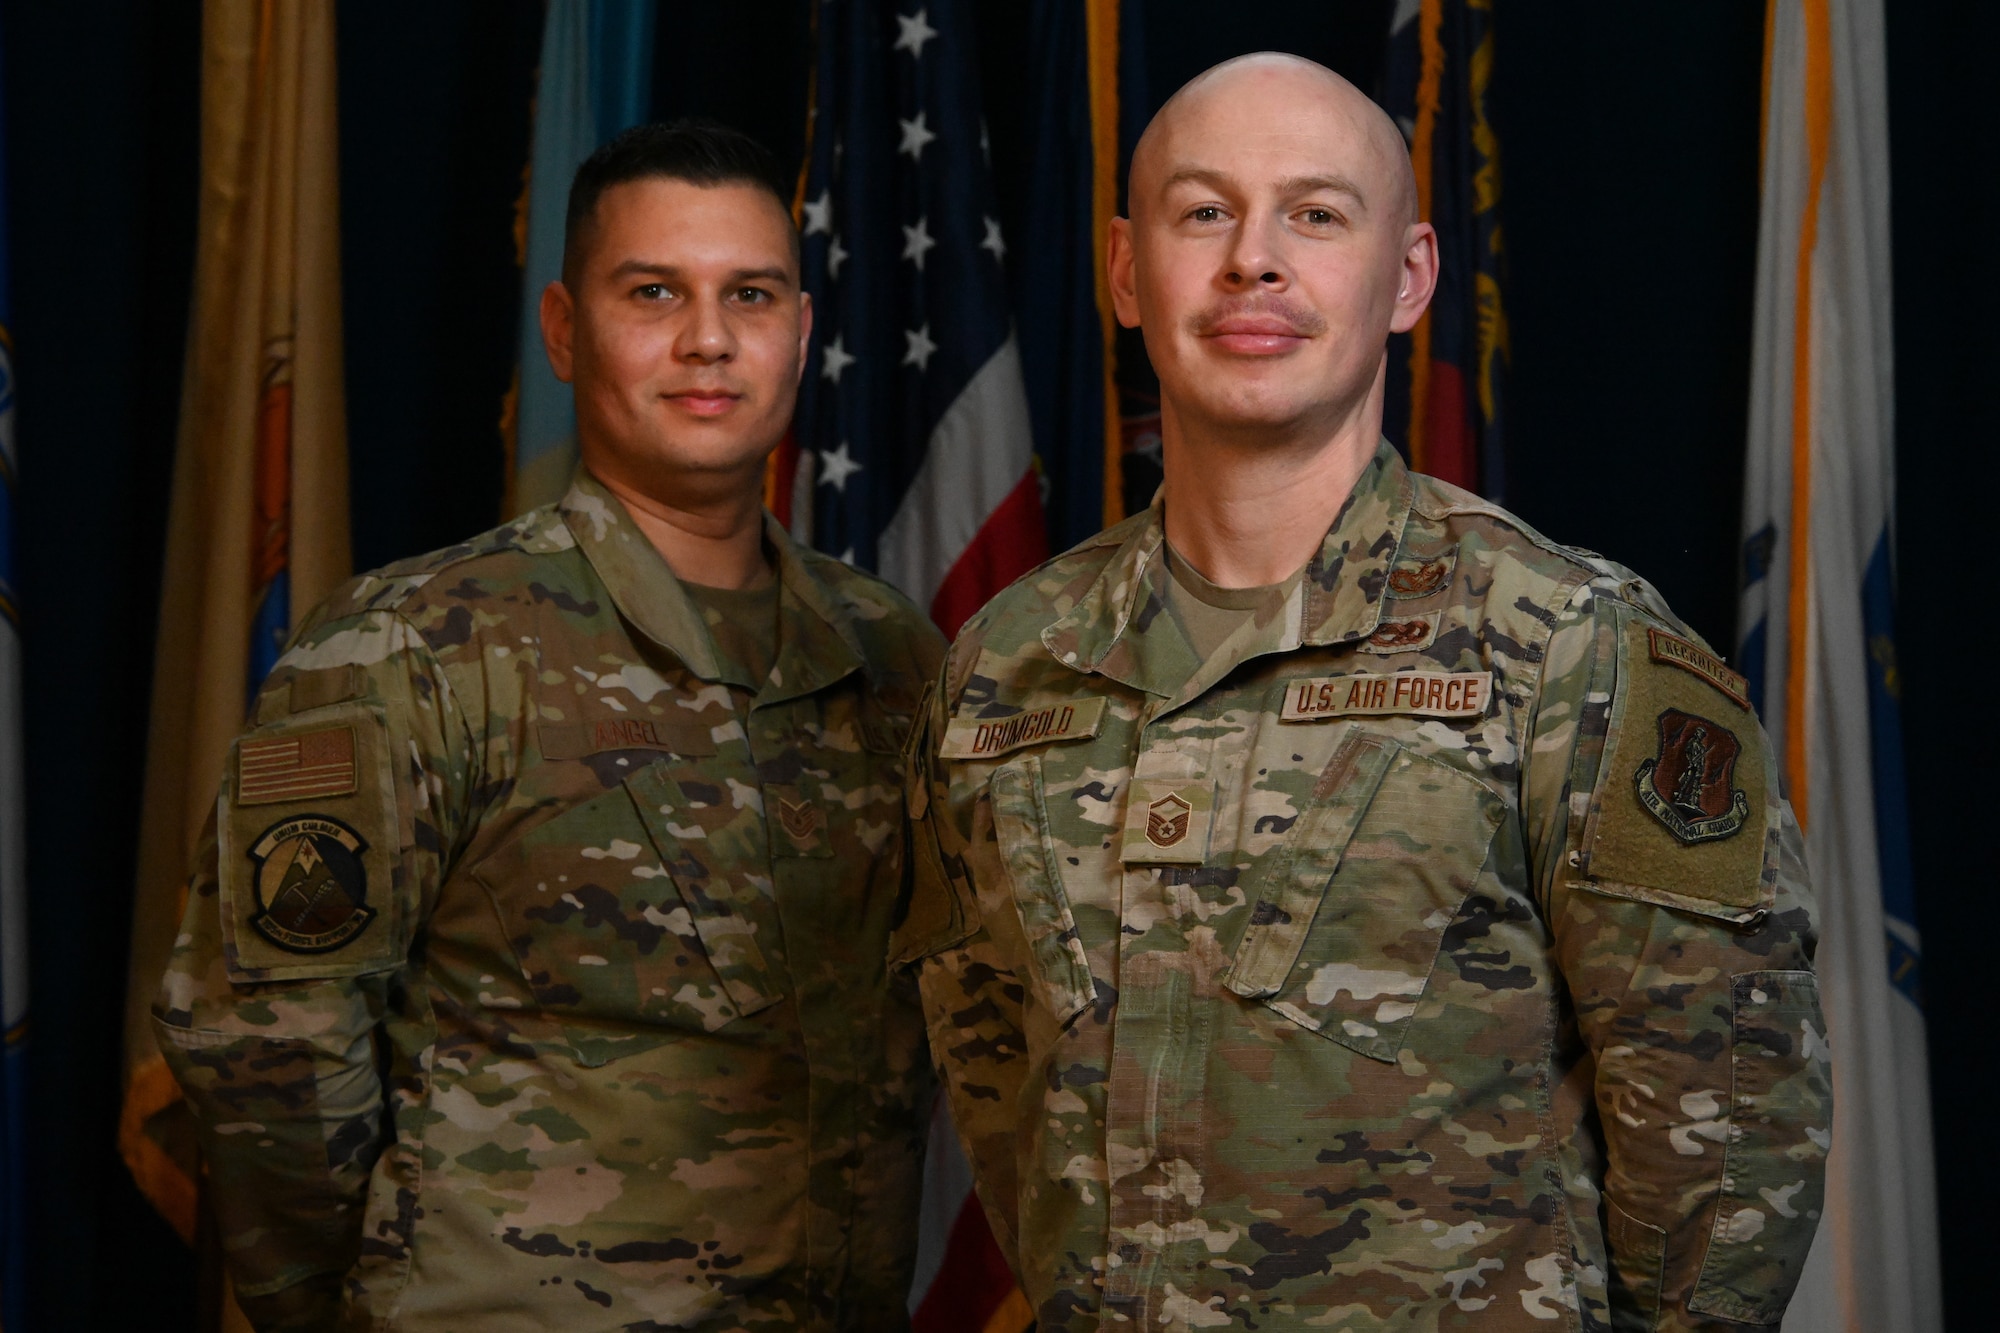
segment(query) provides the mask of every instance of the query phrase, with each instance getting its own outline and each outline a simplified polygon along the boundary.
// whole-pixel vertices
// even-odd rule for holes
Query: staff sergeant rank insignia
[[[324,816],[308,815],[287,819],[267,829],[247,852],[255,866],[255,894],[259,910],[249,923],[276,946],[294,953],[322,953],[341,947],[363,931],[376,914],[366,904],[366,873],[361,859],[367,844],[346,824]]]
[[[1734,767],[1742,747],[1733,733],[1710,720],[1670,708],[1658,715],[1659,749],[1657,756],[1643,761],[1636,770],[1635,783],[1640,801],[1682,844],[1695,844],[1727,838],[1740,830],[1749,814],[1747,795],[1733,786]]]

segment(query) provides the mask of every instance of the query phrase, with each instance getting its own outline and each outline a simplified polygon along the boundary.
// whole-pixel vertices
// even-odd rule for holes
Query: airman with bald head
[[[1169,101],[1142,136],[1131,165],[1130,218],[1114,221],[1110,245],[1113,298],[1122,324],[1141,327],[1166,396],[1165,412],[1182,431],[1231,432],[1249,428],[1285,436],[1350,432],[1379,400],[1383,345],[1390,331],[1407,331],[1424,311],[1435,281],[1437,262],[1432,228],[1416,218],[1415,184],[1401,136],[1384,112],[1335,73],[1296,57],[1254,54],[1202,74]]]
[[[1631,570],[1546,539],[1494,504],[1409,470],[1381,436],[1387,337],[1422,318],[1439,263],[1396,128],[1368,99],[1328,69],[1263,53],[1217,65],[1173,96],[1143,135],[1107,261],[1119,320],[1141,329],[1161,384],[1165,482],[1151,508],[1034,571],[967,624],[947,659],[911,757],[915,879],[891,959],[916,971],[938,1064],[988,1217],[1045,1331],[1212,1328],[1721,1330],[1779,1321],[1818,1221],[1830,1109],[1827,1058],[1811,963],[1818,940],[1798,829],[1743,683]]]

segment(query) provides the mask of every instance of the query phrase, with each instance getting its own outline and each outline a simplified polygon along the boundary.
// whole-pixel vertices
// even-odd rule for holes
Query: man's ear
[[[802,381],[808,355],[813,322],[813,308],[810,292],[802,292],[800,298],[800,325],[798,347],[798,369],[795,384]]]
[[[1110,223],[1106,259],[1109,286],[1116,318],[1123,328],[1139,327],[1139,308],[1136,295],[1132,225],[1128,218],[1114,217]]]
[[[1409,332],[1421,318],[1436,291],[1439,273],[1439,256],[1434,228],[1428,223],[1416,223],[1409,228],[1399,273],[1399,286],[1390,328],[1393,333]]]
[[[539,305],[539,320],[546,353],[551,368],[558,381],[572,383],[574,322],[575,309],[573,299],[561,280],[551,282],[544,288]]]

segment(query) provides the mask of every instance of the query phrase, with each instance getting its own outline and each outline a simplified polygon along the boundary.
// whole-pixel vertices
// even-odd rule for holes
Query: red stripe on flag
[[[983,1328],[1016,1289],[1015,1278],[997,1246],[976,1195],[968,1194],[952,1227],[943,1261],[912,1319],[912,1333],[962,1333]]]
[[[788,532],[793,530],[793,488],[800,457],[795,427],[789,427],[777,447],[767,461],[764,488],[765,506]]]
[[[930,606],[932,618],[948,637],[955,636],[961,626],[995,594],[1048,557],[1048,544],[1039,491],[1039,475],[1031,468],[992,512],[941,583]]]
[[[1425,414],[1425,436],[1428,446],[1424,471],[1435,477],[1474,492],[1479,490],[1476,450],[1465,379],[1461,368],[1451,362],[1434,359],[1430,364],[1430,376],[1423,410]]]

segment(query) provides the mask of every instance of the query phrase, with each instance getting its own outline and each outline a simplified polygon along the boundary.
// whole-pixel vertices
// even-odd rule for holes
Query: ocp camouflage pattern
[[[1047,1333],[1100,1329],[1720,1329],[1779,1320],[1818,1222],[1830,1110],[1827,1053],[1812,971],[1816,932],[1799,837],[1755,717],[1711,680],[1648,653],[1648,627],[1698,646],[1647,584],[1606,560],[1550,543],[1497,507],[1408,470],[1384,443],[1282,608],[1247,622],[1212,658],[1195,655],[1169,608],[1159,504],[1025,577],[971,622],[954,645],[912,754],[916,879],[892,957],[918,971],[934,1055],[992,1223]],[[1084,699],[1107,701],[1096,732],[983,758],[941,757],[941,742],[960,728]],[[1664,759],[1676,776],[1666,801],[1743,812],[1734,834],[1686,843],[1640,799],[1641,767]],[[1399,710],[1282,716],[1287,689],[1336,678],[1363,704],[1399,697],[1358,678],[1433,673]],[[1702,721],[1671,732],[1671,754],[1656,719],[1675,710]]]
[[[889,1329],[905,1326],[922,1140],[932,1089],[914,986],[883,963],[904,864],[899,756],[943,643],[919,612],[882,584],[766,531],[781,578],[778,658],[767,680],[751,680],[621,506],[585,473],[564,500],[464,545],[356,579],[308,620],[258,696],[249,757],[232,756],[155,1013],[159,1040],[199,1117],[223,1248],[242,1304],[259,1328],[440,1330]],[[260,841],[279,866],[259,878],[244,850]],[[372,914],[358,933],[329,947],[358,909]],[[247,765],[254,801],[236,795]]]

